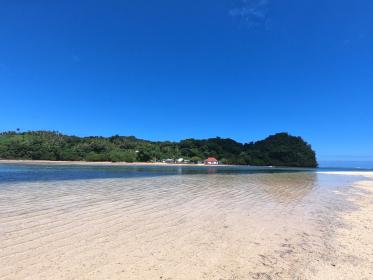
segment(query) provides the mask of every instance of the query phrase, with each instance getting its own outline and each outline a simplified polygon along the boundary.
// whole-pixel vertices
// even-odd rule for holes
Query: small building
[[[213,157],[208,157],[204,162],[205,165],[218,165],[219,163],[217,159]]]

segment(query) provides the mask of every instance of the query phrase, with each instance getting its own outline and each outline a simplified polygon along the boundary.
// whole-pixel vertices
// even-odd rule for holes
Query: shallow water
[[[0,184],[6,182],[29,181],[45,181],[64,180],[87,179],[120,178],[152,177],[156,176],[177,175],[212,174],[242,174],[295,172],[312,171],[316,169],[292,168],[253,167],[249,166],[200,166],[192,165],[188,166],[174,165],[157,166],[147,165],[128,165],[124,166],[96,165],[58,165],[36,164],[0,164]]]
[[[7,166],[2,169],[0,188],[0,279],[185,279],[280,279],[288,277],[300,277],[302,267],[307,260],[307,254],[316,251],[322,256],[326,240],[332,235],[333,227],[339,225],[338,213],[351,210],[352,205],[346,203],[346,195],[356,178],[318,174],[312,171],[292,170],[270,170],[190,169],[186,168],[161,170],[142,167],[140,169],[30,166]]]

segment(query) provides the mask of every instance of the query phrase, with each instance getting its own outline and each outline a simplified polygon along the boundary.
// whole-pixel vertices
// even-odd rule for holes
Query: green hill
[[[143,162],[182,158],[195,162],[201,161],[210,156],[216,157],[221,162],[226,164],[287,166],[296,167],[316,167],[317,163],[315,153],[310,146],[300,137],[295,137],[285,133],[278,133],[260,141],[243,144],[228,138],[211,138],[203,140],[191,139],[186,139],[179,142],[172,142],[168,141],[158,142],[143,140],[132,136],[90,137],[67,136],[57,132],[47,131],[31,131],[27,132],[6,132],[0,133],[0,159],[58,160],[75,161],[79,160],[92,161],[132,162],[137,161]]]

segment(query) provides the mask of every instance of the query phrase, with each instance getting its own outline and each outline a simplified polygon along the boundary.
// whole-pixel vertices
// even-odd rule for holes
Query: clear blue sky
[[[300,1],[290,0],[230,0],[180,1],[170,0],[146,1],[140,0],[84,1],[0,0],[0,130],[26,130],[45,129],[80,135],[130,135],[153,140],[177,140],[185,138],[229,137],[242,142],[260,139],[274,133],[284,131],[301,136],[313,145],[321,159],[373,157],[373,1],[307,0]]]

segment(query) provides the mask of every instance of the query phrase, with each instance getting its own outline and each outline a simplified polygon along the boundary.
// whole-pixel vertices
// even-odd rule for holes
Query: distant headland
[[[14,131],[0,132],[0,159],[23,160],[75,161],[102,162],[156,162],[190,164],[222,164],[270,166],[305,167],[318,167],[315,151],[300,137],[293,136],[283,132],[272,135],[261,141],[246,143],[240,143],[229,138],[189,139],[182,140],[178,142],[164,141],[150,141],[137,138],[133,136],[121,136],[117,135],[110,137],[91,136],[87,137],[69,136],[53,131],[30,131],[24,132]]]

